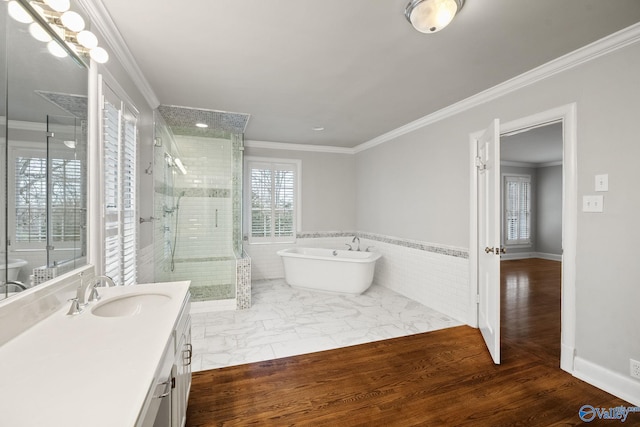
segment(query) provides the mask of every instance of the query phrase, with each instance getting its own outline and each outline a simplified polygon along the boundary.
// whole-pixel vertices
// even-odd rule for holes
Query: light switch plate
[[[583,198],[583,212],[603,212],[603,195],[584,195]]]
[[[608,174],[603,174],[599,175],[595,175],[595,191],[599,192],[604,191],[608,191]]]

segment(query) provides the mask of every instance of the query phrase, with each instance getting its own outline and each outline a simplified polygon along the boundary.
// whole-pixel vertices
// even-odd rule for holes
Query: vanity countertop
[[[82,313],[72,316],[67,315],[70,303],[0,347],[0,423],[7,426],[46,427],[90,426],[121,427],[134,426],[156,373],[180,312],[188,297],[189,281],[138,285],[122,287],[98,288],[102,298],[100,302],[90,304]],[[156,293],[170,296],[166,302],[131,316],[121,317],[100,317],[91,313],[91,308],[121,295],[138,293]]]

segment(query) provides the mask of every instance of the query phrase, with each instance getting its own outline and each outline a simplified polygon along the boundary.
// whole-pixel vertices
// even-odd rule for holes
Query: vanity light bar
[[[109,56],[106,50],[98,45],[98,38],[91,32],[84,29],[85,23],[81,15],[68,9],[70,3],[66,0],[10,0],[8,6],[9,15],[16,21],[30,25],[29,32],[37,40],[48,43],[48,49],[54,56],[63,57],[71,55],[81,62],[86,63],[80,56],[89,57],[100,64],[108,61]]]

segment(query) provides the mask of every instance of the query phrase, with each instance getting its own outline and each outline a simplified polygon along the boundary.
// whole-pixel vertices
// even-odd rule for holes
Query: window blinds
[[[104,205],[104,272],[117,283],[126,285],[135,284],[137,277],[136,259],[137,255],[136,199],[136,160],[137,140],[136,117],[107,87],[104,95],[102,131],[103,131],[104,185],[103,189]]]
[[[15,204],[16,224],[16,242],[47,242],[47,205],[50,210],[50,230],[52,242],[79,242],[81,233],[80,224],[76,221],[77,211],[82,198],[81,161],[68,159],[51,159],[48,166],[47,159],[37,155],[31,156],[17,156],[15,160],[15,183],[16,200]],[[51,184],[50,203],[47,199],[47,179],[48,167],[51,175],[50,180]]]
[[[250,178],[251,210],[251,238],[255,241],[291,241],[295,236],[296,224],[295,220],[296,214],[296,165],[284,163],[249,162]]]
[[[505,176],[505,244],[526,244],[530,243],[531,223],[531,186],[530,177],[526,176]]]

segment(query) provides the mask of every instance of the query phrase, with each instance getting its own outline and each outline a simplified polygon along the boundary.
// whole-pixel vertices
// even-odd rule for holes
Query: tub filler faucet
[[[360,240],[358,236],[354,236],[352,240],[352,243],[355,243],[357,240],[357,247],[356,251],[361,251],[360,244]]]

